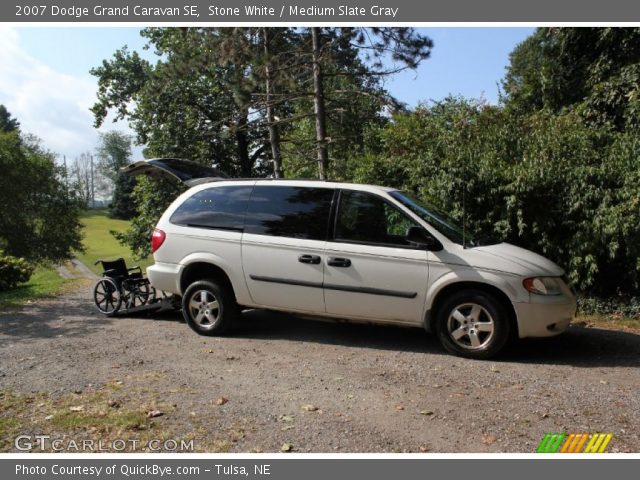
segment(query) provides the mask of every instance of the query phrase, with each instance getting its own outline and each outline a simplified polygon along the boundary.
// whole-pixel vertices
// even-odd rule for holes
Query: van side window
[[[396,246],[407,246],[411,245],[404,237],[411,226],[418,225],[402,212],[391,204],[380,197],[366,192],[343,190],[340,197],[334,236],[336,241],[342,241],[360,243]]]
[[[253,186],[247,185],[243,186],[221,186],[199,191],[182,203],[170,218],[170,222],[174,224],[199,228],[234,230],[242,231],[244,224],[244,217],[249,199]]]
[[[249,204],[245,221],[245,232],[256,234],[318,240],[326,240],[331,203],[334,190],[329,188],[320,188],[277,186],[255,186]]]

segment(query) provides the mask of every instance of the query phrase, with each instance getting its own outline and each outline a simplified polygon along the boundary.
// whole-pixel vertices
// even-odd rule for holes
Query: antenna
[[[462,204],[463,215],[462,222],[462,237],[463,249],[467,249],[466,234],[466,194],[468,182],[467,179],[467,155],[463,156],[463,179]],[[467,154],[471,153],[470,152],[469,143],[471,139],[470,130],[467,130],[468,135],[467,148]],[[468,124],[465,120],[464,126],[468,128]]]
[[[462,207],[463,211],[462,227],[463,249],[467,249],[466,238],[466,195],[467,179],[466,158],[463,158],[463,179],[464,183],[462,196],[463,195]]]

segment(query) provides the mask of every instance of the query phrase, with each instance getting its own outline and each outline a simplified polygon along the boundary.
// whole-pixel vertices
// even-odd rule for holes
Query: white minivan
[[[566,331],[576,311],[576,299],[559,266],[540,255],[506,243],[485,244],[464,233],[449,217],[404,192],[385,187],[322,181],[261,179],[223,179],[217,171],[178,159],[158,159],[136,162],[127,169],[131,174],[163,172],[192,186],[166,209],[152,234],[153,265],[146,270],[153,287],[181,296],[183,316],[192,329],[203,335],[220,335],[243,308],[259,308],[356,321],[422,327],[436,334],[446,351],[469,358],[488,358],[499,352],[511,338],[546,337]]]

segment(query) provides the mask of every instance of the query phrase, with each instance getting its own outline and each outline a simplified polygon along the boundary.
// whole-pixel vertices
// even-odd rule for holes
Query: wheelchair
[[[134,310],[140,310],[140,308],[157,302],[156,291],[150,284],[149,280],[144,276],[140,266],[128,267],[123,257],[112,261],[98,260],[95,265],[102,264],[103,272],[102,278],[95,285],[93,291],[93,299],[98,310],[105,315],[110,316]]]

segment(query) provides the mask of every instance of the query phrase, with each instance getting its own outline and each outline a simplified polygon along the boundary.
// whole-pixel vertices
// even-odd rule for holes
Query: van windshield
[[[450,240],[466,247],[470,247],[479,246],[479,242],[468,232],[464,233],[462,227],[449,215],[439,210],[435,207],[414,197],[410,194],[399,191],[391,191],[390,195],[412,211],[414,213],[431,225]]]

